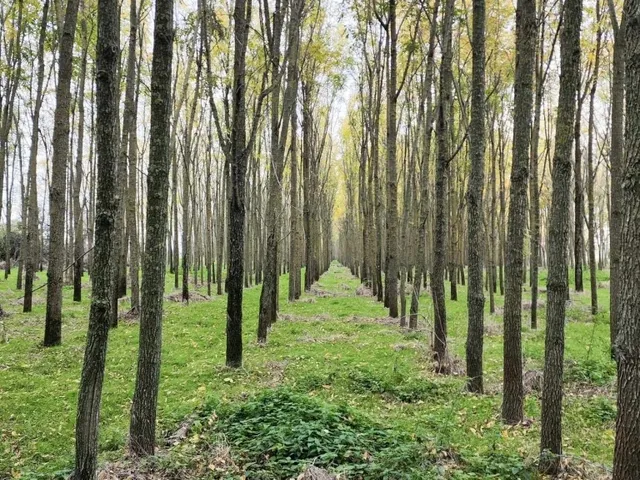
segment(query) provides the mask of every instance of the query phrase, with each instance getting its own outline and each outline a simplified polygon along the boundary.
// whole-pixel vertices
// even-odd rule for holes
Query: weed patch
[[[607,360],[600,361],[594,360],[573,360],[568,362],[565,374],[565,379],[572,382],[602,386],[611,382],[614,380],[616,373],[615,363]]]
[[[383,394],[401,402],[408,403],[413,403],[425,400],[442,394],[441,386],[431,381],[421,378],[407,378],[400,375],[395,375],[391,378],[383,377],[366,370],[359,369],[350,371],[347,376],[353,389],[361,393],[368,393]]]
[[[242,404],[224,407],[218,412],[219,420],[215,425],[212,435],[224,435],[246,476],[253,479],[271,479],[296,477],[306,465],[311,464],[353,477],[373,479],[384,478],[416,478],[417,472],[426,467],[428,461],[417,440],[408,435],[381,426],[345,406],[335,406],[297,394],[284,388],[264,393]]]

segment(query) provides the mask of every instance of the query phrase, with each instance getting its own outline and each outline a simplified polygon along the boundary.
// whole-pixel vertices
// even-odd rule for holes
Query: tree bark
[[[452,120],[449,116],[451,98],[452,78],[452,35],[454,0],[446,0],[442,28],[442,55],[439,94],[440,98],[437,113],[437,158],[435,178],[435,219],[433,245],[434,260],[431,276],[431,288],[434,307],[434,351],[437,371],[441,373],[448,373],[449,369],[447,363],[447,325],[444,282],[446,253],[447,211],[447,187],[449,179],[449,164],[451,160],[449,147],[450,135],[450,124]]]
[[[32,312],[33,283],[40,255],[38,227],[39,218],[37,190],[37,163],[40,109],[42,105],[44,76],[44,52],[49,4],[49,0],[45,0],[43,7],[42,19],[40,27],[38,54],[37,84],[35,102],[32,120],[32,128],[31,145],[28,172],[28,207],[25,261],[25,291],[23,303],[23,313]]]
[[[566,0],[563,6],[563,27],[560,39],[561,64],[560,85],[552,177],[552,196],[549,229],[549,268],[547,284],[547,297],[544,380],[542,396],[541,429],[541,456],[540,470],[552,474],[556,473],[560,465],[560,456],[562,452],[562,414],[565,310],[568,287],[567,273],[568,267],[566,254],[569,243],[569,215],[571,203],[570,193],[571,179],[571,156],[572,142],[571,133],[576,121],[576,98],[580,89],[580,34],[582,11],[582,0]]]
[[[166,235],[168,216],[169,179],[171,158],[170,140],[172,101],[172,70],[174,30],[173,21],[173,0],[156,0],[154,26],[154,42],[151,78],[151,108],[149,150],[149,163],[147,181],[147,226],[142,268],[140,336],[136,381],[131,412],[130,437],[130,450],[137,455],[153,455],[155,446],[156,414],[161,359],[163,302],[166,267]]]
[[[618,390],[616,432],[613,472],[613,480],[629,480],[640,478],[640,375],[638,367],[640,359],[640,262],[638,252],[640,248],[640,0],[625,0],[623,17],[627,19],[625,34],[626,51],[625,60],[626,110],[625,125],[625,149],[621,180],[622,189],[620,197],[622,209],[620,244],[619,284],[620,294],[618,301],[618,327],[614,350],[618,368]]]
[[[114,289],[112,272],[115,217],[117,213],[116,188],[116,164],[118,157],[117,137],[119,86],[117,75],[119,56],[119,9],[116,0],[98,0],[98,30],[96,46],[96,148],[98,155],[95,231],[96,238],[92,279],[92,293],[87,340],[79,392],[76,422],[76,453],[73,480],[94,480],[96,476],[100,407],[110,320],[111,299]]]
[[[514,128],[511,179],[505,259],[504,344],[504,355],[502,419],[509,424],[515,424],[521,421],[523,417],[522,349],[521,342],[523,261],[523,249],[527,207],[527,188],[529,157],[529,148],[531,140],[532,86],[535,52],[536,30],[536,8],[534,0],[518,0],[516,12],[516,65],[514,85]]]
[[[282,102],[282,115],[280,115],[280,88],[275,89],[272,93],[271,117],[271,168],[269,182],[269,196],[267,206],[267,235],[265,275],[261,291],[258,330],[258,342],[266,342],[268,327],[275,322],[277,314],[277,301],[280,267],[279,262],[280,230],[282,211],[282,189],[285,151],[292,113],[295,108],[298,86],[298,60],[299,26],[302,13],[303,2],[293,1],[288,29],[288,51],[287,80]],[[280,75],[280,41],[284,12],[276,10],[274,14],[273,36],[271,50],[272,82],[276,82]]]
[[[78,92],[78,130],[77,149],[75,171],[75,179],[73,196],[74,206],[74,270],[73,274],[74,288],[73,299],[77,302],[81,302],[82,292],[82,279],[84,267],[83,257],[84,251],[84,230],[82,210],[80,199],[83,174],[83,154],[85,113],[84,109],[85,83],[88,49],[89,43],[86,37],[86,22],[84,16],[81,20],[81,31],[83,39],[83,47]]]
[[[387,78],[387,139],[386,151],[387,155],[386,176],[387,195],[386,230],[386,256],[387,262],[385,271],[387,288],[386,292],[390,318],[398,318],[398,217],[397,194],[397,126],[396,112],[398,95],[397,88],[397,41],[398,35],[396,23],[396,0],[388,0],[388,16],[387,33],[389,37],[389,68]]]
[[[234,368],[242,367],[242,308],[244,265],[245,184],[248,155],[251,149],[247,147],[246,120],[246,54],[251,15],[251,0],[235,0],[233,16],[234,20],[234,60],[233,67],[231,153],[229,192],[229,257],[227,283],[227,327],[226,366]]]
[[[64,244],[66,197],[66,174],[69,148],[70,88],[72,75],[73,51],[78,8],[78,0],[68,0],[66,10],[62,34],[60,39],[58,69],[58,81],[56,89],[56,104],[54,116],[53,149],[49,203],[50,221],[49,253],[47,274],[48,280],[44,342],[44,346],[52,346],[59,345],[62,340],[62,290],[64,262]]]
[[[471,169],[467,197],[468,247],[469,284],[467,301],[468,305],[468,328],[466,350],[467,376],[467,389],[472,392],[483,393],[483,360],[484,310],[483,271],[484,236],[483,225],[484,152],[485,146],[484,120],[485,110],[485,48],[484,44],[485,32],[485,0],[473,0],[473,31],[472,50],[473,58],[471,111],[469,143],[471,163]]]
[[[587,166],[587,192],[588,214],[587,220],[588,228],[588,256],[590,276],[591,310],[592,315],[596,314],[598,310],[597,283],[597,268],[595,252],[595,212],[594,185],[597,171],[597,167],[594,168],[594,140],[595,118],[595,99],[600,66],[600,58],[602,37],[601,20],[601,7],[600,0],[596,0],[596,21],[597,25],[594,68],[590,91],[589,112],[588,141]]]
[[[625,98],[625,36],[626,21],[624,12],[620,23],[616,20],[615,8],[613,0],[608,0],[610,13],[614,34],[614,43],[611,88],[611,134],[610,157],[611,181],[611,208],[609,232],[610,248],[610,339],[612,350],[615,344],[617,333],[617,320],[620,309],[618,304],[620,276],[618,272],[620,266],[619,239],[621,228],[622,205],[620,197],[622,188],[621,180],[624,149],[624,132]]]

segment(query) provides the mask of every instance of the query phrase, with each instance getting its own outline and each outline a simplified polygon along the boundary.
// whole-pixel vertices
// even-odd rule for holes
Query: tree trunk
[[[446,0],[442,29],[443,33],[441,70],[439,90],[439,103],[437,111],[437,157],[435,183],[435,218],[433,248],[434,257],[431,278],[431,286],[434,309],[434,351],[438,373],[448,373],[447,356],[447,325],[444,282],[446,253],[445,249],[447,226],[447,188],[449,172],[450,154],[449,144],[450,138],[450,124],[452,120],[449,116],[451,98],[452,76],[452,33],[454,0]]]
[[[584,216],[584,199],[582,167],[581,136],[581,126],[582,106],[584,101],[584,97],[580,91],[581,74],[579,72],[577,92],[578,97],[577,104],[577,109],[575,115],[574,148],[574,169],[575,173],[574,182],[574,272],[575,292],[581,292],[584,290],[583,281],[583,262],[584,240],[583,230]]]
[[[398,35],[396,23],[396,0],[388,0],[388,16],[387,33],[389,37],[389,67],[387,79],[387,138],[386,151],[387,155],[386,176],[387,193],[386,252],[387,263],[386,268],[387,298],[390,318],[398,318],[398,229],[397,184],[397,128],[396,111],[398,94],[397,89],[397,41]]]
[[[536,8],[534,0],[518,0],[516,14],[516,65],[514,85],[514,128],[508,228],[505,250],[505,275],[506,285],[504,307],[504,355],[502,419],[509,424],[515,424],[521,421],[523,417],[522,350],[521,345],[523,261],[523,248],[526,219],[527,189],[529,158],[529,148],[531,139],[532,86],[535,52],[536,30]]]
[[[84,234],[82,209],[80,201],[83,171],[84,115],[85,80],[86,74],[87,58],[89,43],[87,37],[85,16],[81,20],[81,28],[83,47],[78,92],[78,113],[79,117],[76,161],[75,172],[75,180],[73,196],[74,206],[74,270],[73,274],[74,288],[73,300],[77,302],[81,302],[82,292],[82,279],[84,267],[84,263],[82,258],[84,253]]]
[[[96,114],[96,148],[98,155],[96,208],[94,270],[92,277],[92,293],[87,340],[79,392],[76,422],[76,453],[73,480],[93,480],[96,476],[100,406],[110,322],[111,300],[114,288],[112,271],[113,257],[113,240],[115,229],[115,217],[117,213],[116,186],[116,164],[118,157],[118,140],[117,135],[119,88],[117,74],[119,58],[119,10],[117,2],[110,0],[99,0],[98,5],[98,31],[96,45]]]
[[[246,141],[246,125],[245,121],[246,111],[245,101],[246,91],[246,54],[251,15],[251,0],[235,0],[234,11],[234,49],[231,148],[229,207],[229,248],[227,314],[227,331],[226,365],[233,368],[242,367],[242,311],[244,260],[245,187],[247,161],[250,149]]]
[[[43,7],[42,21],[40,27],[38,54],[37,86],[34,109],[32,119],[32,128],[31,145],[28,172],[28,208],[25,265],[25,291],[23,303],[23,313],[32,312],[33,283],[40,255],[38,227],[39,219],[37,189],[37,165],[39,126],[39,119],[43,96],[44,68],[44,51],[49,5],[49,1],[45,0]]]
[[[296,106],[298,83],[298,50],[299,26],[303,7],[302,2],[294,1],[291,5],[291,14],[287,42],[289,55],[287,69],[287,79],[282,104],[282,116],[280,116],[280,88],[275,89],[272,93],[271,118],[271,168],[269,180],[269,195],[267,207],[267,242],[265,275],[261,291],[258,332],[258,342],[266,342],[268,327],[276,321],[279,277],[280,270],[279,253],[282,209],[282,184],[286,144],[292,113]],[[275,82],[280,75],[280,48],[282,27],[284,12],[277,9],[274,13],[274,22],[272,32],[271,58],[272,70],[272,81]]]
[[[147,187],[147,227],[142,269],[140,332],[139,353],[135,388],[131,410],[130,445],[132,453],[139,455],[153,455],[155,446],[156,412],[161,360],[163,300],[166,265],[166,233],[168,218],[168,199],[171,156],[170,139],[172,100],[171,84],[174,30],[173,23],[173,0],[157,0],[154,23],[154,42],[151,78],[151,109]]]
[[[137,110],[141,77],[140,70],[135,71],[136,78],[136,91],[131,112],[133,128],[129,131],[129,170],[126,219],[127,223],[127,235],[130,252],[130,263],[129,267],[131,290],[131,311],[134,315],[139,313],[140,305],[139,277],[140,261],[140,253],[139,236],[137,223],[138,195],[137,177],[138,171],[137,116]],[[136,42],[138,26],[138,17],[136,5],[136,0],[130,0],[130,20],[131,24],[129,52],[130,57],[135,55],[135,46],[130,45]],[[130,67],[134,70],[136,66],[134,62]]]
[[[427,225],[429,213],[429,163],[431,147],[431,140],[433,125],[433,101],[432,88],[435,64],[434,59],[437,22],[440,1],[436,0],[433,9],[427,56],[425,78],[423,87],[424,91],[424,105],[426,120],[423,135],[423,149],[421,157],[420,176],[420,191],[417,258],[416,265],[416,270],[413,280],[413,288],[410,311],[409,328],[416,329],[418,324],[419,302],[421,282],[427,271],[426,265]]]
[[[602,37],[601,20],[601,7],[600,0],[596,0],[596,21],[597,25],[594,67],[590,92],[589,111],[588,142],[587,165],[587,187],[588,215],[587,219],[588,227],[588,254],[590,277],[591,309],[592,315],[596,315],[598,308],[597,285],[597,269],[595,251],[595,210],[594,187],[597,171],[597,167],[594,168],[594,140],[595,118],[595,99],[600,63],[600,57]]]
[[[616,432],[613,475],[613,480],[629,480],[640,478],[640,395],[640,372],[637,367],[640,360],[640,276],[640,257],[637,253],[640,249],[640,59],[640,2],[636,0],[625,0],[623,17],[628,19],[625,32],[626,53],[625,70],[626,101],[624,171],[620,180],[622,185],[621,198],[622,216],[621,221],[619,279],[620,295],[618,301],[618,328],[614,350],[618,368],[618,390]]]
[[[470,127],[470,146],[471,170],[467,195],[468,249],[469,278],[468,299],[468,328],[466,350],[467,376],[467,389],[472,392],[483,393],[483,360],[484,310],[483,273],[484,234],[483,227],[484,150],[485,146],[484,121],[485,108],[485,50],[484,43],[485,5],[484,0],[473,0],[473,47],[472,98]]]
[[[66,200],[66,180],[69,143],[69,116],[71,98],[70,89],[72,75],[73,53],[78,7],[78,0],[69,0],[67,4],[62,35],[60,40],[58,70],[58,81],[56,89],[56,106],[54,116],[53,149],[49,206],[50,212],[50,224],[49,253],[47,274],[48,280],[44,342],[44,346],[51,346],[60,345],[62,338],[62,290],[64,262],[64,243]]]
[[[541,431],[541,456],[540,470],[554,475],[560,466],[560,456],[562,452],[562,414],[565,310],[568,287],[567,274],[568,270],[566,250],[569,244],[569,214],[571,203],[570,193],[571,179],[571,152],[572,146],[571,131],[574,126],[576,111],[576,97],[580,89],[580,34],[582,11],[582,0],[566,0],[563,7],[563,27],[560,38],[561,66],[557,121],[556,126],[555,149],[552,174],[552,196],[549,229],[549,268],[547,284],[547,297],[544,381],[542,396]]]
[[[621,177],[624,148],[623,126],[625,111],[625,36],[626,20],[624,14],[619,25],[617,21],[613,0],[608,0],[610,12],[614,33],[614,43],[611,88],[611,134],[610,157],[611,181],[611,210],[609,230],[610,248],[610,339],[612,350],[615,344],[617,333],[617,319],[620,308],[618,304],[620,276],[618,272],[620,265],[619,239],[622,226],[621,220],[622,212],[622,206],[620,197],[622,189]]]

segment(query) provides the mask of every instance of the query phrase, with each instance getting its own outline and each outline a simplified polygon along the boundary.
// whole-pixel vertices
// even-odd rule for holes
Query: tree
[[[468,379],[467,387],[471,392],[483,393],[483,378],[482,361],[484,322],[483,264],[482,259],[484,247],[483,215],[484,160],[485,138],[484,132],[485,98],[485,52],[484,41],[485,7],[484,0],[473,0],[473,38],[472,42],[473,68],[470,131],[470,147],[471,169],[467,198],[469,280],[468,303],[468,328],[466,350],[467,372]]]
[[[387,287],[386,294],[389,310],[389,317],[398,318],[398,222],[397,189],[397,124],[396,113],[398,96],[397,85],[397,45],[398,33],[396,23],[396,0],[388,0],[388,20],[386,24],[389,46],[389,59],[387,81],[387,130],[386,143],[387,161],[386,170],[387,200],[386,223],[387,235],[386,239],[387,245],[385,278]]]
[[[504,337],[503,399],[502,408],[502,419],[509,424],[521,422],[523,415],[522,351],[521,342],[523,263],[523,249],[526,215],[529,150],[531,138],[531,126],[533,74],[536,34],[536,15],[535,0],[518,0],[516,10],[516,61],[514,85],[514,125],[511,179],[506,245],[505,264]]]
[[[549,228],[549,268],[547,284],[547,302],[545,344],[545,362],[542,398],[541,457],[540,470],[552,474],[557,471],[562,450],[562,414],[564,346],[564,331],[566,300],[568,293],[567,273],[568,269],[566,252],[569,244],[569,225],[571,170],[572,130],[574,126],[576,111],[576,97],[580,89],[580,33],[582,14],[582,0],[565,0],[562,15],[563,27],[560,39],[561,64],[560,85],[552,176],[552,197]]]
[[[413,288],[410,311],[409,328],[417,328],[419,306],[420,288],[423,277],[426,273],[427,269],[426,261],[427,225],[429,214],[429,164],[433,126],[433,101],[432,88],[435,65],[434,61],[437,21],[440,1],[436,0],[433,7],[426,62],[425,78],[424,82],[425,106],[424,144],[422,154],[420,172],[420,190],[418,236],[417,240],[418,244],[416,268],[413,280]]]
[[[135,96],[131,110],[131,122],[134,127],[129,131],[128,159],[129,175],[128,184],[126,217],[127,225],[127,234],[130,252],[131,313],[138,314],[140,306],[140,288],[139,284],[140,250],[137,221],[138,200],[138,147],[136,125],[137,127],[137,109],[141,79],[139,67],[136,71],[135,61],[131,64],[128,58],[128,65],[137,77],[135,92]],[[139,19],[135,0],[130,1],[130,21],[129,56],[135,56],[135,46],[132,47],[138,37]]]
[[[60,41],[58,67],[58,82],[56,88],[56,104],[54,116],[53,151],[49,205],[50,215],[50,224],[49,254],[47,276],[48,280],[44,343],[45,347],[59,345],[62,339],[62,289],[64,262],[64,234],[66,202],[66,175],[69,147],[69,114],[71,97],[70,88],[73,70],[73,51],[78,9],[78,0],[68,0],[66,10],[63,29]]]
[[[435,219],[433,239],[433,267],[431,275],[431,288],[434,307],[434,348],[437,370],[442,373],[448,373],[447,358],[447,325],[444,282],[445,266],[445,249],[447,226],[447,187],[449,179],[450,149],[450,112],[452,83],[453,79],[452,64],[452,37],[454,0],[446,0],[442,28],[442,56],[436,129],[437,147],[435,182]]]
[[[626,101],[624,162],[622,166],[620,182],[622,189],[620,197],[622,209],[620,240],[619,288],[620,292],[617,315],[618,323],[614,350],[618,368],[618,389],[616,432],[613,473],[613,480],[632,480],[640,477],[640,410],[639,406],[640,374],[638,363],[640,356],[640,260],[638,253],[640,246],[640,35],[640,0],[625,0],[623,15],[627,20],[625,32],[625,79]]]
[[[43,99],[44,67],[44,54],[47,20],[50,1],[46,0],[43,6],[39,37],[37,58],[38,58],[36,95],[34,109],[32,115],[32,125],[31,146],[28,170],[28,201],[27,230],[25,254],[25,291],[23,303],[23,312],[27,313],[32,311],[33,284],[39,256],[38,227],[39,216],[38,211],[37,182],[37,169],[38,135],[40,115]]]
[[[588,256],[590,276],[591,308],[592,315],[596,315],[598,308],[597,285],[597,277],[596,279],[597,268],[595,252],[595,235],[596,235],[594,187],[598,167],[594,168],[594,140],[595,118],[595,100],[600,68],[600,59],[602,40],[601,15],[602,17],[600,0],[596,0],[596,22],[597,24],[594,67],[591,82],[589,97],[588,153],[587,154],[587,205],[588,215],[587,219],[588,231]]]
[[[86,20],[83,12],[83,17],[81,20],[82,43],[83,42],[78,91],[78,134],[76,160],[74,176],[73,206],[74,220],[74,269],[73,273],[74,291],[73,297],[75,302],[80,302],[82,295],[82,277],[84,268],[82,257],[84,254],[84,240],[82,207],[80,200],[83,175],[83,158],[85,113],[84,104],[87,61],[89,42],[87,37]]]
[[[620,257],[619,237],[622,227],[622,206],[620,196],[622,189],[621,180],[624,149],[624,142],[625,82],[625,41],[626,17],[622,16],[621,23],[617,20],[614,1],[608,0],[609,9],[614,36],[614,43],[612,67],[611,92],[611,142],[609,154],[610,158],[611,180],[611,207],[609,231],[610,249],[610,337],[612,352],[614,347],[617,335],[617,320],[620,309],[618,302],[619,294],[619,278]]]
[[[155,12],[154,43],[151,79],[151,115],[149,147],[149,166],[147,180],[147,227],[142,269],[140,336],[136,381],[131,412],[130,437],[130,450],[137,455],[153,455],[155,446],[156,413],[161,361],[163,300],[166,266],[166,236],[167,232],[169,176],[171,159],[170,138],[172,103],[172,74],[174,29],[173,22],[173,0],[157,0]]]
[[[300,1],[292,1],[287,44],[288,59],[286,87],[282,98],[282,115],[280,115],[280,88],[274,88],[271,95],[271,167],[269,181],[269,197],[267,207],[267,237],[265,274],[260,299],[258,342],[266,342],[268,327],[276,320],[279,273],[279,255],[280,219],[282,207],[282,181],[286,143],[293,113],[296,106],[298,86],[298,53],[300,24],[304,2]],[[277,3],[278,7],[273,14],[274,18],[269,49],[272,72],[272,83],[279,83],[280,69],[280,47],[283,18],[285,12],[278,10],[283,8]]]
[[[247,139],[246,118],[246,59],[252,7],[251,0],[235,0],[233,15],[234,23],[234,49],[230,147],[230,176],[228,197],[229,207],[228,239],[229,251],[227,286],[227,327],[226,366],[234,368],[242,367],[243,346],[242,341],[242,309],[244,266],[244,246],[246,175],[248,158],[255,140],[259,115],[266,92],[260,94],[255,111],[249,139]]]
[[[72,475],[73,480],[94,480],[97,465],[99,417],[108,337],[111,318],[111,300],[114,288],[112,271],[115,218],[117,213],[116,186],[116,164],[118,157],[118,141],[117,136],[119,85],[117,74],[119,57],[119,9],[116,0],[98,0],[98,33],[96,47],[96,148],[98,157],[95,230],[96,238],[92,278],[92,294],[87,339],[79,391],[76,421],[76,446],[75,469]]]

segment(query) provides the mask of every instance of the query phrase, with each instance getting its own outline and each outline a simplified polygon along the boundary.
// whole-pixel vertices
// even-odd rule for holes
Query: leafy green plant
[[[455,478],[495,478],[503,480],[527,480],[537,478],[535,470],[532,466],[526,465],[521,457],[515,454],[507,454],[496,452],[492,452],[484,456],[476,456],[471,459],[467,460],[469,466],[464,471],[466,473]],[[472,475],[479,475],[475,477]]]
[[[256,479],[290,478],[296,476],[305,465],[311,464],[341,472],[350,477],[371,478],[419,478],[410,476],[424,467],[427,461],[418,441],[405,434],[383,427],[360,415],[346,406],[335,406],[298,394],[286,389],[279,389],[263,393],[239,405],[232,405],[218,411],[219,421],[215,428],[215,434],[223,434],[249,478]]]
[[[585,410],[586,410],[585,414],[588,419],[594,422],[605,423],[614,421],[616,417],[617,411],[614,403],[604,398],[599,398],[595,398],[590,400]]]
[[[604,385],[610,383],[614,378],[616,374],[615,363],[609,360],[602,360],[600,361],[591,359],[582,361],[578,360],[568,361],[565,376],[566,380],[581,383],[596,385]]]
[[[364,393],[370,393],[387,394],[404,403],[413,403],[425,400],[441,393],[439,385],[429,380],[421,378],[408,378],[396,373],[390,378],[379,376],[367,370],[351,370],[347,376],[355,390]]]

